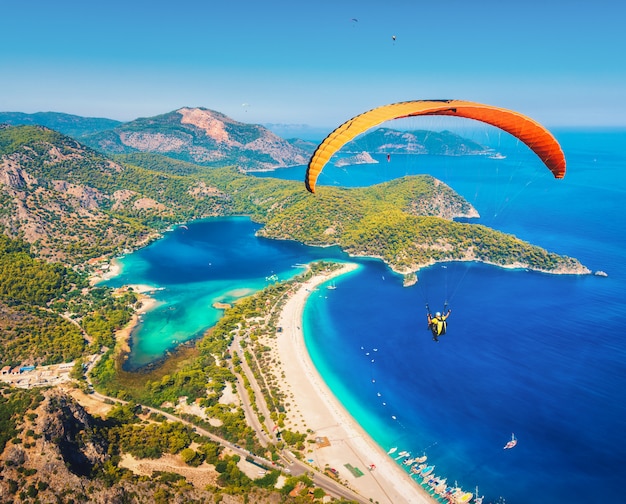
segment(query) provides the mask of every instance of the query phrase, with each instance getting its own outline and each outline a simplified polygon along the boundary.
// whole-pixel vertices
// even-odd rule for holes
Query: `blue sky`
[[[358,113],[386,103],[415,99],[460,98],[518,110],[549,126],[626,126],[626,4],[613,0],[472,1],[466,0],[317,0],[313,1],[207,0],[137,1],[5,0],[0,2],[0,111],[57,111],[86,116],[128,120],[169,112],[183,106],[200,106],[219,111],[244,122],[302,124],[332,128]]]

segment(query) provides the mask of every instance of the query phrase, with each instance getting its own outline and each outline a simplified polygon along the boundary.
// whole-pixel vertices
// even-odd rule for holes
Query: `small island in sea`
[[[364,151],[360,153],[349,157],[341,158],[334,163],[336,167],[342,167],[354,165],[365,164],[376,164],[380,161],[374,159],[368,152]]]

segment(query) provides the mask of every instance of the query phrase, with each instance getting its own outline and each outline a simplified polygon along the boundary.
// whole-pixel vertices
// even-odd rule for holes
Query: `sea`
[[[121,274],[108,281],[108,285],[141,284],[152,286],[158,306],[145,314],[132,336],[129,369],[136,369],[161,358],[177,344],[199,336],[222,315],[214,302],[228,303],[302,271],[305,263],[321,259],[356,262],[360,268],[334,281],[334,289],[321,288],[311,294],[304,312],[305,341],[313,362],[340,402],[385,451],[408,451],[414,456],[427,455],[436,475],[447,478],[447,483],[484,496],[484,503],[592,503],[624,501],[626,478],[626,338],[626,130],[554,130],[568,161],[566,178],[556,181],[526,146],[509,139],[499,139],[493,155],[464,157],[413,155],[375,156],[378,164],[323,168],[318,185],[364,186],[412,174],[428,173],[450,185],[476,207],[482,217],[474,221],[510,233],[550,251],[576,258],[593,273],[586,275],[556,275],[470,262],[438,263],[419,271],[417,284],[404,288],[403,278],[377,259],[349,257],[337,247],[318,248],[255,236],[260,226],[243,217],[209,219],[175,227],[159,241],[120,259]],[[447,333],[435,343],[426,327],[427,307],[433,312],[451,308]],[[256,175],[303,181],[305,166]],[[513,449],[503,449],[513,435],[519,441]]]

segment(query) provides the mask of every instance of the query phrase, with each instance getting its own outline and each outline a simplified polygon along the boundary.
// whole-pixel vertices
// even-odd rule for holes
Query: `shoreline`
[[[150,296],[141,291],[135,291],[138,295],[138,300],[141,301],[142,305],[139,309],[134,312],[129,322],[122,328],[115,332],[116,350],[116,359],[120,357],[126,358],[131,351],[130,340],[133,331],[138,325],[142,315],[158,306],[158,301]]]
[[[288,403],[286,425],[289,429],[311,432],[315,438],[326,439],[327,443],[314,443],[307,457],[321,471],[328,467],[336,469],[340,478],[364,497],[380,504],[429,504],[437,502],[375,442],[350,414],[330,390],[315,367],[307,351],[301,326],[304,308],[308,295],[324,282],[357,269],[358,265],[348,262],[340,269],[330,273],[316,275],[300,285],[298,289],[286,302],[279,316],[279,325],[283,331],[273,340],[278,359],[278,375],[282,376],[281,387]],[[356,478],[346,467],[346,463],[361,470],[363,475]],[[376,469],[368,470],[372,463]]]

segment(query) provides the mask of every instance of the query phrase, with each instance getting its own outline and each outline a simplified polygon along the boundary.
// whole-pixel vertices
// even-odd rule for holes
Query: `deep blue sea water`
[[[593,271],[604,270],[609,276],[557,276],[470,263],[438,264],[420,272],[418,285],[404,289],[401,278],[377,260],[358,260],[361,268],[337,281],[335,290],[322,289],[311,296],[304,314],[305,340],[315,364],[341,402],[384,449],[407,450],[416,455],[426,452],[437,473],[471,491],[478,485],[487,502],[528,503],[591,503],[621,500],[626,474],[626,306],[623,297],[626,292],[626,152],[626,131],[557,131],[569,164],[565,180],[555,181],[525,147],[504,142],[496,146],[507,158],[438,158],[431,156],[393,156],[391,162],[341,169],[328,165],[320,177],[319,184],[365,185],[413,173],[428,172],[450,184],[478,208],[482,222],[558,253],[574,256]],[[164,303],[147,315],[134,340],[131,365],[138,366],[157,357],[174,343],[197,335],[220,316],[211,303],[230,300],[268,284],[264,277],[274,273],[285,279],[300,270],[294,265],[320,258],[346,259],[337,249],[317,249],[290,242],[275,242],[254,237],[257,226],[242,218],[199,222],[173,231],[162,240],[123,259],[124,271],[113,283],[145,283],[166,288],[156,294]],[[436,344],[426,331],[425,303],[438,310],[447,299],[452,309],[448,333]],[[303,166],[277,172],[282,178],[303,180]],[[513,450],[502,450],[514,432],[519,441]]]

